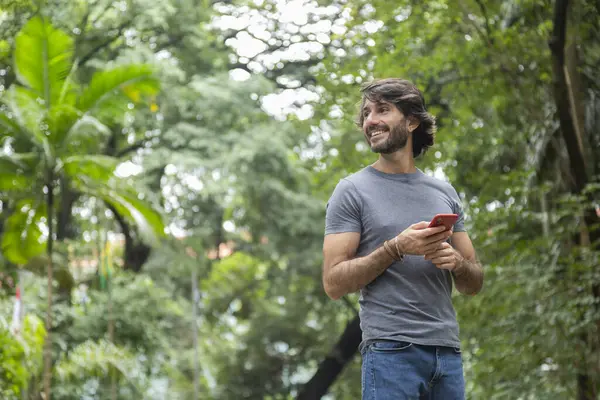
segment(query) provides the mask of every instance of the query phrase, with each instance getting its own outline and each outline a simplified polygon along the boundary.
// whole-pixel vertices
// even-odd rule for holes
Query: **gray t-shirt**
[[[384,241],[394,237],[411,225],[420,221],[430,221],[437,213],[454,213],[460,216],[454,227],[454,232],[464,231],[463,212],[458,194],[450,184],[429,176],[420,171],[408,174],[386,174],[370,166],[340,181],[336,187],[327,205],[325,235],[346,232],[357,232],[361,234],[356,257],[368,255],[382,245]],[[395,262],[377,278],[360,290],[360,316],[363,339],[361,349],[375,339],[406,341],[414,344],[460,347],[458,323],[451,299],[453,281],[450,271],[440,269],[422,256],[407,255],[402,262]]]

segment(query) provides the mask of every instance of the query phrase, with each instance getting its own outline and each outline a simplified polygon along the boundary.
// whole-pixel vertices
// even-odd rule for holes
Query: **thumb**
[[[411,226],[412,229],[418,230],[425,229],[428,227],[429,223],[430,222],[422,221],[417,223],[416,223],[412,225]]]

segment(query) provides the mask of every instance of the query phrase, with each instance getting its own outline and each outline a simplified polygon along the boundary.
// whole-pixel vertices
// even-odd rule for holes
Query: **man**
[[[364,400],[439,399],[464,399],[465,394],[458,326],[451,298],[453,281],[459,293],[472,295],[480,292],[483,282],[483,271],[465,229],[460,200],[454,188],[449,184],[426,175],[415,167],[414,159],[434,144],[435,120],[426,111],[422,94],[412,83],[399,79],[375,80],[363,87],[358,122],[372,151],[380,155],[376,162],[339,182],[328,203],[324,244],[323,284],[326,292],[333,300],[360,289],[360,316],[363,339],[359,349],[363,357],[362,372],[362,395]],[[437,213],[458,214],[459,218],[451,230],[440,227],[428,228],[429,222]]]

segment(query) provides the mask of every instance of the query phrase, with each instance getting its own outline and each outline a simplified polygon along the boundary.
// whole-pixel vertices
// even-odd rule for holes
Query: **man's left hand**
[[[462,263],[463,259],[460,253],[453,248],[449,243],[444,242],[432,253],[425,255],[425,260],[430,260],[437,268],[452,271]]]

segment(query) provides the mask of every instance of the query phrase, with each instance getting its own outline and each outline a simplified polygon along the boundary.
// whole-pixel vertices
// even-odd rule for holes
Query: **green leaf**
[[[62,144],[67,134],[78,120],[81,114],[81,112],[75,107],[65,104],[61,104],[51,108],[48,114],[47,121],[49,134],[48,139],[52,145],[56,147]]]
[[[56,366],[56,375],[58,380],[66,383],[84,377],[92,377],[103,378],[109,373],[113,371],[117,373],[119,379],[123,379],[135,389],[139,393],[143,393],[142,386],[139,381],[141,376],[140,371],[142,367],[135,356],[123,348],[118,347],[108,341],[102,340],[98,342],[89,340],[78,345],[65,357],[60,359]],[[119,385],[123,385],[122,381]]]
[[[0,113],[0,139],[9,136],[16,136],[20,134],[20,128],[18,124],[14,119],[9,117],[6,113]]]
[[[80,191],[100,198],[112,205],[119,214],[136,224],[142,240],[149,244],[156,244],[157,240],[164,235],[164,223],[160,214],[146,202],[138,198],[138,192],[131,187],[126,185],[113,174],[120,161],[113,157],[97,155],[89,155],[87,156],[71,156],[64,160],[63,168],[65,173],[73,183]]]
[[[118,213],[135,223],[141,238],[144,243],[151,245],[157,245],[158,239],[164,237],[164,223],[159,213],[151,207],[148,203],[137,198],[135,193],[128,193],[124,191],[118,192],[115,190],[100,190],[98,193],[102,199],[113,206]]]
[[[83,156],[72,156],[68,157],[63,160],[63,168],[66,175],[75,182],[87,186],[99,186],[104,187],[112,180],[116,179],[114,172],[120,161],[113,157],[101,155],[87,155]]]
[[[143,96],[155,94],[158,90],[159,86],[158,81],[153,77],[153,73],[151,67],[147,65],[130,65],[99,72],[92,77],[92,80],[80,98],[78,105],[81,110],[86,112],[100,107],[106,105],[110,106],[111,101],[115,100],[115,97],[120,97],[125,94],[134,102],[138,102]]]
[[[85,153],[89,154],[98,152],[99,148],[106,142],[111,133],[110,129],[105,125],[95,118],[89,115],[84,115],[75,122],[66,134],[61,147],[62,154],[78,154]]]
[[[0,191],[18,191],[25,192],[32,186],[31,183],[35,178],[34,174],[37,157],[34,153],[24,154],[0,155]]]
[[[1,101],[8,106],[8,112],[2,119],[2,125],[10,127],[15,134],[19,134],[26,137],[30,141],[42,148],[47,140],[41,128],[41,124],[45,115],[45,111],[37,100],[36,94],[25,88],[13,85],[5,94]]]
[[[31,19],[23,28],[16,37],[15,61],[15,67],[18,80],[35,91],[45,102],[48,108],[59,98],[66,78],[71,70],[74,47],[72,38],[63,32],[54,28],[44,17],[36,16]]]
[[[24,265],[32,258],[38,256],[44,252],[46,239],[42,232],[42,219],[46,219],[46,208],[45,203],[32,199],[27,199],[19,202],[13,214],[6,220],[5,227],[5,231],[2,237],[1,248],[3,255],[12,262],[19,265]]]

